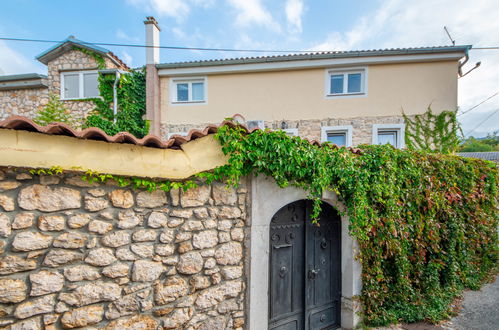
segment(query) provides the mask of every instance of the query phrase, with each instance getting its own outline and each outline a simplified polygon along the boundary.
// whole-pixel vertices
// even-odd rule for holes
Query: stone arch
[[[251,220],[249,252],[249,272],[247,293],[248,297],[248,319],[249,329],[267,329],[268,316],[269,240],[270,221],[273,215],[282,207],[295,201],[306,199],[307,195],[306,191],[293,187],[280,188],[273,179],[265,176],[261,175],[251,178]],[[359,309],[359,305],[352,298],[361,293],[361,265],[354,259],[357,249],[356,241],[348,233],[348,216],[344,214],[341,218],[341,281],[342,285],[341,312],[341,328],[352,329],[359,323],[359,318],[356,313]],[[340,211],[345,211],[345,207],[338,199],[334,192],[328,191],[323,196],[322,200]]]

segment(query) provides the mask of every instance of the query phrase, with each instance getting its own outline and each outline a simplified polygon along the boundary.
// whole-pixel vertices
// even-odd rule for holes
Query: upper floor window
[[[402,148],[405,146],[404,137],[405,124],[374,124],[373,127],[373,144],[381,144],[379,145],[389,144],[397,148]]]
[[[183,79],[172,79],[171,88],[171,99],[172,103],[201,103],[206,102],[206,78],[193,78],[187,79],[181,78]]]
[[[94,98],[99,96],[98,82],[98,71],[79,71],[77,72],[65,72],[61,73],[61,99],[65,100],[78,99],[90,98]]]
[[[362,95],[366,94],[366,70],[363,68],[356,68],[354,69],[348,69],[328,70],[327,73],[326,96],[328,97],[350,95]]]
[[[329,126],[321,127],[321,142],[329,142],[338,146],[344,146],[348,147],[352,146],[352,134],[353,128],[350,124],[345,126]]]

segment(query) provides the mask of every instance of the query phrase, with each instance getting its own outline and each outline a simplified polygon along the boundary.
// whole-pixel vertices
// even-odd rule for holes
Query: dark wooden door
[[[340,267],[340,220],[336,211],[324,203],[318,226],[311,223],[309,216],[312,204],[308,201],[302,200],[290,204],[279,210],[271,220],[270,229],[270,271],[269,294],[269,329],[278,330],[304,329],[308,330],[317,329],[336,329],[340,323],[341,272]]]

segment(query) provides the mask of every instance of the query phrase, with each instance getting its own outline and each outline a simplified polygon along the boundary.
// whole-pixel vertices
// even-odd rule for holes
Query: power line
[[[190,47],[176,46],[156,46],[133,44],[109,43],[98,43],[78,41],[78,43],[83,44],[91,45],[108,46],[129,47],[142,48],[157,48],[162,49],[185,50],[212,51],[237,52],[252,52],[275,53],[295,53],[312,52],[309,50],[272,50],[250,49],[243,49],[221,48]],[[61,40],[53,40],[33,39],[11,38],[6,38],[0,37],[0,40],[13,41],[29,42],[52,43],[61,43]]]
[[[496,96],[499,95],[499,91],[494,94],[490,96],[484,100],[474,106],[459,114],[456,116],[460,116],[465,114],[476,108],[487,101]]]
[[[488,116],[474,128],[465,135],[465,136],[469,136],[472,133],[479,127],[484,123],[491,117],[496,113],[499,111],[499,107],[498,109],[496,109],[493,113]]]

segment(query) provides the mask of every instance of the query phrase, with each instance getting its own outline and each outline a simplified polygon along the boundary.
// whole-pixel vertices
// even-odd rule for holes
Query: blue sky
[[[17,0],[13,1],[2,1],[0,5],[0,37],[61,40],[71,35],[88,42],[100,42],[144,44],[144,17],[150,15],[156,16],[162,29],[160,42],[164,46],[192,46],[218,48],[313,50],[343,50],[444,45],[450,43],[443,30],[443,25],[447,25],[458,44],[472,44],[476,46],[499,46],[499,5],[496,0],[353,0],[349,1],[327,0],[104,0],[69,1],[57,0]],[[482,66],[459,81],[459,105],[462,110],[466,110],[499,90],[499,51],[477,51],[471,51],[470,69],[474,62],[482,61]],[[34,60],[35,56],[52,45],[46,44],[0,41],[0,74],[11,74],[25,72],[46,73],[46,67]],[[259,55],[263,54],[161,50],[161,62]],[[460,118],[465,133],[469,132],[499,107],[499,95]],[[107,47],[133,67],[144,64],[145,52],[142,48]],[[499,111],[471,133],[476,136],[482,136],[489,132],[499,129]]]

